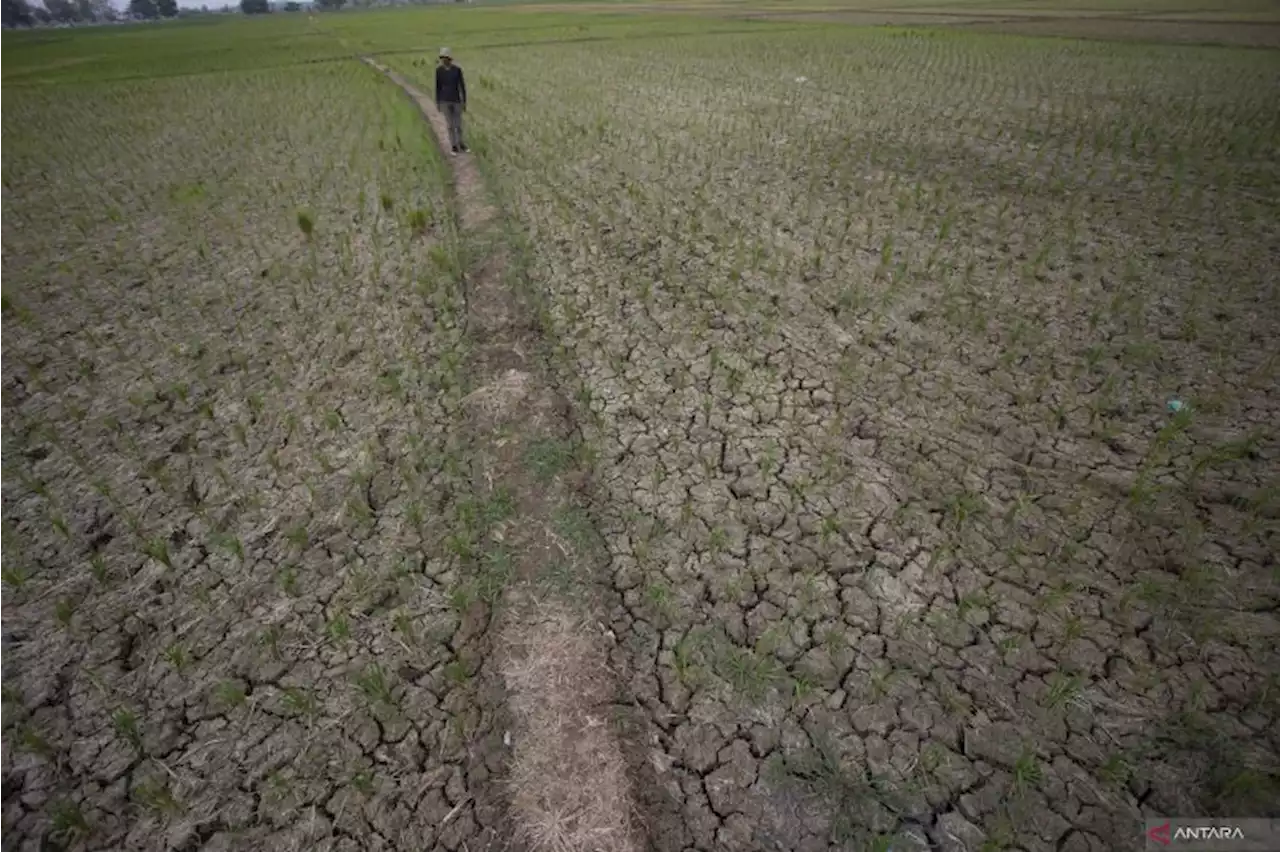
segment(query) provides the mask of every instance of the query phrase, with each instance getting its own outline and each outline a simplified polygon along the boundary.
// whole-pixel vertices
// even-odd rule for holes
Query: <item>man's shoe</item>
[[[459,147],[455,145],[451,149],[451,153],[455,155],[459,153]]]
[[[469,147],[464,144],[459,146],[459,150],[464,153],[468,153],[470,149],[469,148]]]

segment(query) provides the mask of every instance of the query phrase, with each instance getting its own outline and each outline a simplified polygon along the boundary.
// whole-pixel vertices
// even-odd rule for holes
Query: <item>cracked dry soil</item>
[[[505,845],[505,706],[489,628],[505,575],[478,567],[475,544],[514,509],[501,495],[475,494],[463,433],[467,387],[458,240],[444,166],[414,110],[382,78],[351,64],[21,92],[5,111],[4,608],[3,810],[5,848],[238,850],[477,849]]]
[[[1258,94],[1275,90],[1275,69],[1250,54],[849,31],[485,52],[477,58],[475,140],[529,239],[512,256],[551,339],[597,474],[589,514],[561,476],[548,524],[520,524],[540,511],[490,482],[513,427],[486,408],[520,396],[520,354],[468,327],[486,321],[460,272],[472,254],[438,157],[400,93],[364,68],[336,66],[19,93],[5,113],[4,591],[4,835],[15,848],[362,849],[502,847],[511,836],[508,733],[535,716],[519,698],[553,673],[494,646],[509,602],[548,593],[589,613],[601,606],[624,699],[586,692],[621,739],[649,846],[662,850],[783,849],[1105,850],[1136,847],[1143,814],[1277,815],[1278,620],[1274,339],[1275,129]],[[552,432],[523,459],[555,457],[574,437]],[[85,149],[68,129],[113,143]],[[823,84],[797,105],[799,78]],[[672,91],[672,75],[713,85]],[[428,84],[408,59],[390,64]]]
[[[483,51],[472,56],[475,139],[528,233],[525,256],[589,445],[598,453],[596,510],[611,558],[613,664],[643,712],[630,718],[632,737],[646,748],[637,789],[655,849],[916,849],[1098,852],[1139,847],[1145,815],[1277,816],[1280,805],[1276,422],[1276,264],[1275,127],[1256,92],[1280,81],[1255,54],[1191,50],[853,30]],[[398,57],[391,64],[426,81],[430,64]]]

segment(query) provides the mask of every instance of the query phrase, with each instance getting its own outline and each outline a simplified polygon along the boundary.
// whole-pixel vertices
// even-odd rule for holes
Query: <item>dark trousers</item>
[[[441,102],[440,107],[447,122],[449,141],[452,148],[460,148],[463,144],[463,105],[459,102],[446,102]]]

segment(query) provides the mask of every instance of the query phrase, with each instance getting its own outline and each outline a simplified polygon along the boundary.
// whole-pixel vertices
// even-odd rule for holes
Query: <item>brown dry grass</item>
[[[507,626],[501,646],[510,649],[502,668],[516,723],[513,763],[509,780],[512,808],[525,840],[533,849],[560,852],[625,852],[641,849],[631,816],[630,792],[623,755],[606,714],[611,694],[603,649],[586,627],[559,604],[542,604],[521,609],[528,614]]]

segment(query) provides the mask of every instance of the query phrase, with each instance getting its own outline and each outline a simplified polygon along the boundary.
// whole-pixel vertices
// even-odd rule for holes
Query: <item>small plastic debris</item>
[[[800,83],[804,83],[809,79],[805,76],[799,76],[795,78],[795,82]]]
[[[503,738],[503,743],[505,747],[510,747],[512,744],[512,738],[510,730],[504,731]]]
[[[1182,400],[1174,398],[1169,400],[1167,404],[1168,410],[1175,413],[1182,410],[1185,406]]]

